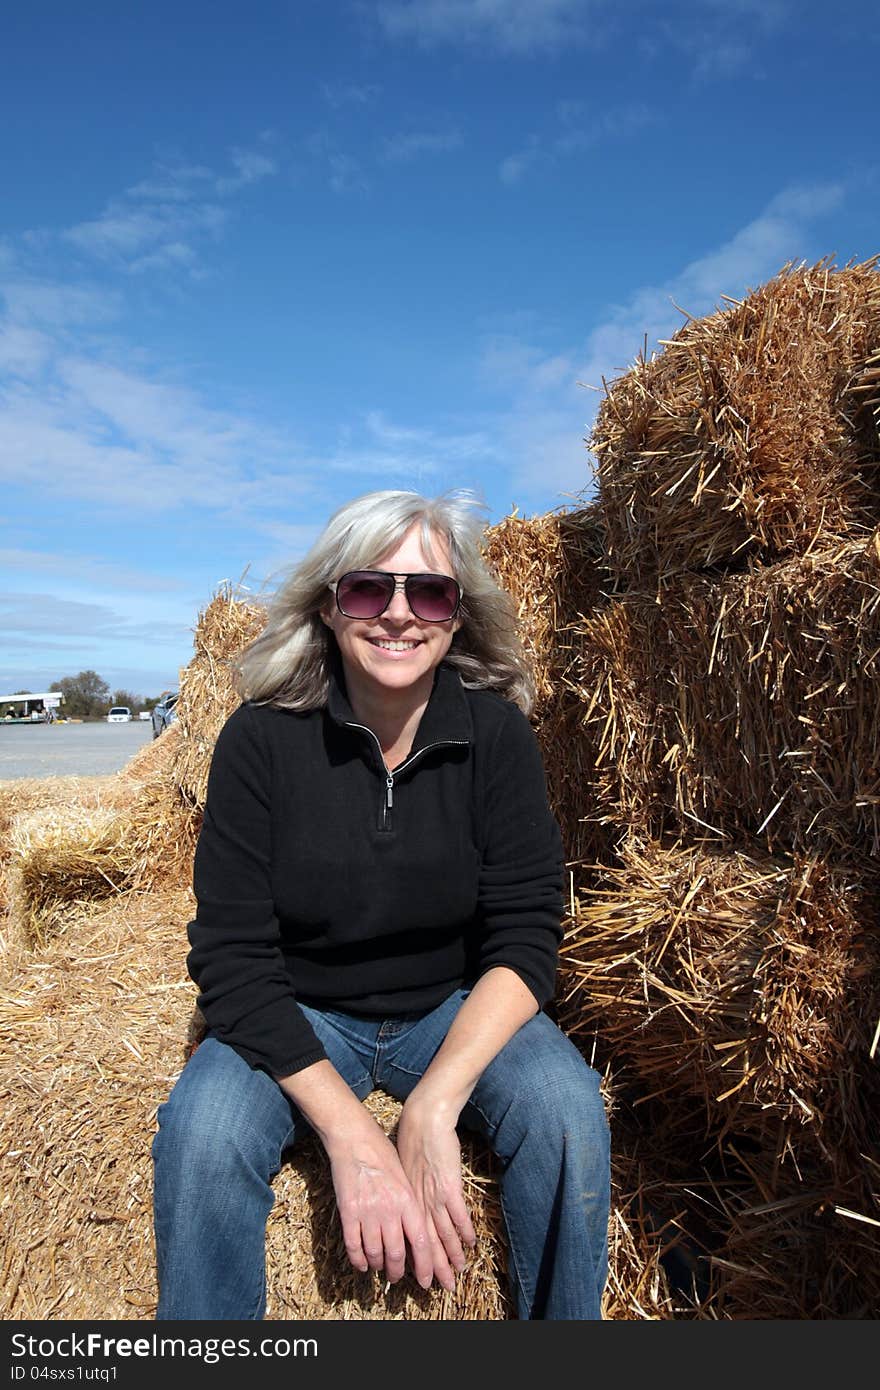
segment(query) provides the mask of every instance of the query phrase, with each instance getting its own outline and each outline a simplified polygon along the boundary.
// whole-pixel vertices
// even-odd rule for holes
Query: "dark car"
[[[151,712],[153,736],[154,740],[176,720],[176,703],[178,699],[178,692],[166,692],[156,704]]]

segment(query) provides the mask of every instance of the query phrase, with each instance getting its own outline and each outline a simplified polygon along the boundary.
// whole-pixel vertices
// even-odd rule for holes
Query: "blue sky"
[[[190,657],[196,616],[227,579],[263,593],[303,554],[337,505],[374,487],[476,488],[495,522],[511,511],[539,514],[591,495],[588,437],[602,385],[682,322],[762,283],[789,261],[864,260],[880,251],[880,169],[876,113],[880,7],[872,0],[829,6],[802,0],[292,0],[260,2],[45,0],[4,9],[0,129],[0,552],[0,689],[43,689],[54,679],[93,667],[112,685],[150,696],[174,684]]]

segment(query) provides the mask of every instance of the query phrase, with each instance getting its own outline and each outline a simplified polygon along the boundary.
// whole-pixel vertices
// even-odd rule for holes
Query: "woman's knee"
[[[601,1154],[608,1150],[608,1123],[598,1074],[586,1061],[571,1042],[546,1015],[540,1014],[523,1027],[494,1061],[492,1074],[484,1073],[485,1086],[476,1088],[473,1099],[485,1115],[485,1105],[495,1109],[499,1122],[542,1136],[545,1142],[551,1142],[555,1137],[584,1138]]]
[[[225,1173],[244,1165],[259,1171],[277,1166],[286,1131],[293,1129],[290,1109],[277,1084],[264,1074],[256,1072],[229,1048],[213,1039],[206,1039],[190,1059],[167,1100],[158,1110],[158,1130],[153,1143],[154,1160],[187,1170],[195,1181],[221,1181]]]

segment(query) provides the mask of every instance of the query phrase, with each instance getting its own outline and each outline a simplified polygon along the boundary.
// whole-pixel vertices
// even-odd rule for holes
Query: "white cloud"
[[[333,192],[339,194],[368,191],[369,186],[358,161],[348,155],[338,152],[333,152],[329,157],[329,184]]]
[[[121,298],[114,292],[102,288],[17,277],[0,282],[0,292],[5,300],[10,321],[32,326],[71,327],[106,323],[118,317],[121,311]]]
[[[215,185],[216,191],[222,195],[235,192],[242,188],[276,174],[278,169],[276,160],[259,151],[234,148],[230,153],[231,162],[236,170],[236,175],[217,178]]]
[[[698,80],[705,81],[728,78],[748,69],[753,62],[753,51],[750,45],[734,40],[725,42],[708,41],[702,51],[697,53],[694,69],[694,75]]]
[[[49,359],[51,351],[51,342],[44,333],[13,323],[0,324],[0,371],[5,371],[15,376],[31,377],[38,375]]]
[[[5,592],[0,598],[0,628],[6,639],[23,637],[26,641],[31,633],[67,645],[89,639],[164,642],[180,643],[189,629],[182,623],[155,620],[155,615],[146,621],[126,616],[106,602],[85,601],[46,592]]]
[[[667,17],[662,9],[657,17],[658,31],[662,41],[656,53],[672,50],[684,55],[691,65],[691,77],[698,83],[716,82],[736,78],[762,78],[765,74],[761,56],[761,46],[764,39],[780,29],[792,13],[792,0],[690,0],[689,13],[684,19]]]
[[[127,190],[127,196],[161,203],[178,201],[185,202],[203,194],[207,188],[215,184],[215,176],[212,170],[204,166],[187,165],[180,163],[169,164],[160,162],[156,167],[156,172],[151,178],[141,181]]]
[[[192,506],[209,513],[238,512],[242,518],[303,494],[309,488],[316,466],[301,462],[289,440],[247,417],[208,407],[194,391],[84,357],[61,355],[52,362],[48,380],[37,387],[12,381],[0,396],[0,476],[26,485],[50,478],[54,494],[100,502],[105,509],[156,513]]]
[[[517,184],[531,168],[540,161],[543,156],[543,151],[541,143],[538,137],[533,134],[528,137],[526,145],[519,151],[506,157],[499,166],[499,176],[502,182],[509,185]]]
[[[199,278],[204,273],[201,269],[197,254],[190,245],[177,241],[159,246],[156,250],[136,258],[129,263],[128,269],[133,273],[141,273],[165,269],[189,269],[195,278]]]
[[[382,0],[377,7],[377,17],[386,34],[393,39],[411,39],[425,46],[449,43],[462,43],[494,46],[506,52],[521,53],[536,50],[554,50],[564,45],[586,45],[596,41],[595,18],[605,6],[605,0],[407,0]]]
[[[63,233],[63,237],[83,252],[121,268],[135,269],[150,265],[168,244],[185,245],[189,252],[186,263],[191,264],[196,257],[185,237],[217,236],[228,218],[226,210],[215,204],[172,203],[155,205],[148,209],[117,202],[109,207],[100,217],[73,227]]]
[[[180,582],[166,575],[131,569],[94,555],[75,555],[64,553],[54,553],[21,548],[0,548],[0,567],[5,575],[7,584],[16,573],[21,572],[31,576],[40,575],[63,578],[67,586],[74,584],[89,584],[117,592],[124,590],[141,591],[148,587],[152,591],[175,591],[181,588]]]
[[[415,42],[425,48],[454,44],[516,57],[527,54],[550,54],[575,48],[602,49],[624,34],[620,8],[611,0],[379,0],[374,9],[381,29],[392,40]],[[639,52],[644,56],[668,56],[671,51],[687,57],[698,80],[734,76],[750,68],[755,51],[766,36],[778,30],[793,12],[792,0],[681,0],[675,7],[654,0],[632,0],[628,10],[635,23]]]
[[[401,448],[407,451],[418,450],[421,456],[440,462],[459,462],[485,457],[487,453],[493,451],[491,441],[486,434],[479,432],[440,434],[434,431],[396,425],[390,422],[382,411],[375,410],[367,413],[364,422],[367,434],[379,444],[391,450]]]
[[[356,106],[364,106],[370,104],[377,98],[381,91],[380,86],[373,84],[344,84],[322,83],[321,88],[322,94],[327,104],[336,109],[351,105]]]
[[[626,138],[637,133],[658,119],[657,114],[640,103],[608,108],[590,115],[583,101],[562,101],[557,106],[556,115],[563,128],[543,137],[532,132],[522,148],[505,158],[499,166],[499,180],[508,185],[519,183],[529,171],[543,164],[552,164],[563,158],[592,149],[609,140]]]
[[[364,193],[369,191],[369,185],[359,160],[347,154],[339,148],[334,137],[324,128],[312,132],[303,140],[303,146],[308,156],[326,169],[327,183],[333,192],[340,195],[353,192]]]
[[[383,143],[382,156],[387,163],[399,163],[408,162],[424,154],[445,153],[461,147],[463,141],[459,131],[436,132],[415,131],[408,133],[400,133],[386,138]]]
[[[136,183],[121,196],[112,200],[99,216],[68,229],[61,236],[80,251],[119,269],[137,273],[174,268],[200,275],[197,246],[206,240],[217,240],[231,215],[223,201],[278,172],[277,160],[262,148],[234,147],[228,152],[232,173],[217,173],[203,166],[178,163],[159,163],[154,176]]]

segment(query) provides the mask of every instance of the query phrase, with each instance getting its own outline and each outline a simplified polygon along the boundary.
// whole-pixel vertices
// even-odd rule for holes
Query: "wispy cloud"
[[[182,587],[180,581],[168,575],[149,573],[124,566],[94,555],[80,555],[50,552],[21,548],[0,548],[0,565],[9,582],[10,577],[18,573],[62,577],[67,581],[105,587],[109,590],[152,591],[176,591]]]
[[[267,426],[233,412],[209,407],[194,390],[83,356],[61,354],[51,357],[39,381],[11,380],[0,394],[0,475],[10,482],[38,484],[41,478],[51,477],[53,495],[100,503],[102,510],[156,514],[196,506],[202,514],[237,512],[242,519],[307,493],[316,469],[303,466],[294,443]]]
[[[521,182],[527,173],[541,165],[555,164],[561,159],[590,150],[606,142],[626,138],[638,133],[658,120],[658,114],[643,104],[637,103],[590,112],[581,101],[563,101],[558,104],[556,112],[557,126],[549,135],[530,134],[521,148],[505,158],[499,166],[499,178],[504,184],[513,185]]]
[[[685,23],[661,10],[657,18],[657,30],[662,50],[676,52],[688,59],[692,78],[697,83],[728,80],[739,77],[761,78],[765,75],[761,57],[761,46],[764,39],[779,30],[792,14],[794,0],[690,0],[690,12]]]
[[[216,182],[216,176],[210,168],[204,166],[159,162],[152,177],[139,182],[128,189],[128,198],[158,202],[187,202],[201,196],[212,189]]]
[[[411,39],[426,47],[450,43],[489,46],[517,55],[538,50],[552,51],[563,45],[586,45],[596,42],[598,34],[590,19],[595,20],[605,6],[605,0],[381,0],[377,7],[378,21],[388,37],[401,40]]]
[[[31,633],[44,634],[65,644],[83,637],[146,640],[179,640],[186,628],[179,624],[147,621],[141,622],[125,617],[107,603],[91,602],[57,596],[47,592],[14,592],[0,596],[0,629],[9,634],[26,635]]]
[[[382,145],[382,158],[389,163],[403,163],[411,161],[425,154],[446,153],[461,147],[463,142],[461,134],[457,129],[448,131],[415,131],[407,133],[399,133],[386,138]]]
[[[237,173],[218,178],[215,185],[217,192],[222,195],[236,192],[245,187],[274,175],[278,172],[277,161],[261,151],[233,148],[230,153],[230,159]]]
[[[369,192],[370,186],[361,161],[341,148],[335,136],[324,127],[308,134],[302,143],[306,155],[320,167],[332,192],[338,195]]]
[[[326,466],[338,472],[385,478],[388,485],[419,486],[428,480],[442,480],[448,474],[460,475],[462,470],[497,459],[497,444],[487,432],[480,430],[442,432],[398,424],[391,421],[382,410],[368,411],[356,428],[347,425],[342,429],[337,447],[326,461]]]
[[[204,167],[184,164],[160,164],[154,177],[138,182],[119,197],[111,200],[99,216],[64,230],[62,238],[83,253],[130,274],[175,267],[192,275],[200,274],[200,244],[219,238],[231,215],[227,200],[242,190],[278,173],[277,160],[263,149],[233,148],[229,152],[230,171],[218,173]]]
[[[51,352],[51,342],[44,333],[11,322],[0,326],[0,371],[4,371],[13,376],[32,377],[40,372],[48,360]]]
[[[361,84],[321,83],[321,91],[325,101],[332,109],[339,109],[348,106],[364,107],[375,101],[380,94],[382,88],[375,84]]]
[[[391,40],[413,42],[424,48],[451,45],[513,57],[556,53],[563,49],[608,47],[625,32],[615,0],[378,0],[375,11],[381,31]],[[638,50],[644,57],[675,52],[686,55],[697,80],[737,75],[752,64],[754,52],[765,36],[777,30],[793,11],[793,0],[680,0],[675,6],[657,4],[655,0],[633,0],[628,10],[638,18]]]
[[[115,291],[102,287],[60,282],[47,278],[37,279],[24,272],[14,263],[10,263],[4,272],[0,267],[0,294],[4,300],[9,321],[30,326],[50,327],[54,329],[107,324],[119,316],[123,301]]]
[[[358,160],[347,154],[335,150],[328,157],[329,175],[329,186],[334,193],[341,194],[356,192],[364,193],[369,191],[369,183]]]

